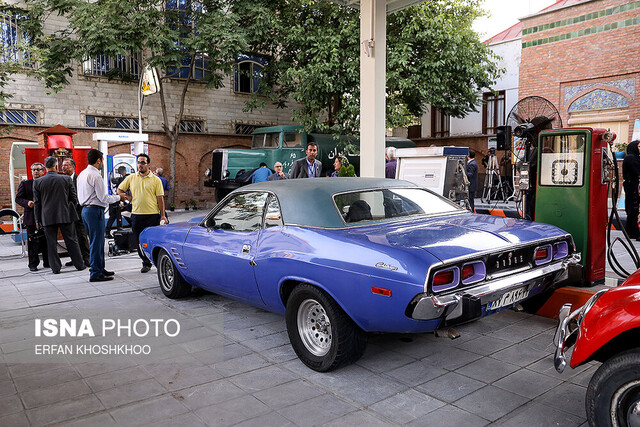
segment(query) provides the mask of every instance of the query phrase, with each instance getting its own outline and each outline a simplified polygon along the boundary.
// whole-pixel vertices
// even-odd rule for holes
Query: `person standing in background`
[[[76,235],[86,268],[90,266],[90,246],[88,236],[81,217],[82,207],[76,200],[76,209],[79,219],[74,223],[76,231]],[[70,158],[64,158],[62,165],[62,170],[64,174],[71,177],[77,196],[77,182],[78,176],[75,172],[76,168],[76,164],[74,160]],[[73,265],[73,261],[69,261],[64,265],[69,266]]]
[[[45,170],[43,163],[36,162],[31,165],[32,179],[25,180],[20,183],[15,198],[16,203],[24,208],[23,219],[23,223],[26,227],[27,233],[27,242],[28,264],[30,271],[34,272],[38,270],[38,266],[40,261],[39,254],[41,251],[43,255],[43,268],[49,268],[49,264],[47,246],[43,233],[38,233],[34,216],[33,185],[34,180],[44,176]]]
[[[478,166],[475,160],[475,153],[473,150],[469,150],[469,153],[467,157],[466,173],[469,181],[469,201],[471,212],[474,212],[474,200],[477,189],[478,181]]]
[[[627,149],[627,153],[623,159],[622,172],[624,181],[623,186],[625,194],[625,210],[627,217],[625,225],[625,229],[630,238],[639,240],[640,236],[638,225],[639,204],[640,200],[638,193],[638,189],[640,181],[640,154],[639,145],[640,141],[636,140],[628,144]]]
[[[397,160],[396,157],[396,147],[387,147],[386,149],[385,156],[387,161],[385,167],[385,177],[389,179],[395,179],[396,175]]]

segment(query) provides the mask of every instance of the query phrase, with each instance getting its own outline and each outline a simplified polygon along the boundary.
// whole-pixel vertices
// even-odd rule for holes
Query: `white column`
[[[386,101],[385,97],[386,89],[386,0],[362,0],[360,4],[361,18],[361,61],[360,84],[361,88],[360,103],[360,176],[385,178],[385,135]],[[375,44],[367,50],[365,46],[371,38]]]

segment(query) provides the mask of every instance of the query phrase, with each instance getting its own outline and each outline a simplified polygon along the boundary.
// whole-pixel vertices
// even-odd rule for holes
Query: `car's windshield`
[[[428,215],[463,211],[463,209],[442,197],[420,188],[399,188],[395,189],[386,189],[352,192],[334,195],[334,201],[342,217],[346,223],[359,223],[419,215]]]

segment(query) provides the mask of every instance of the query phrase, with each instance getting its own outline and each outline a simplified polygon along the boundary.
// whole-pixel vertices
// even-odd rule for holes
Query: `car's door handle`
[[[244,244],[242,248],[242,253],[245,254],[249,254],[250,252],[250,245],[246,244]]]
[[[257,265],[257,264],[253,259],[252,260],[251,259],[249,263],[252,267],[256,267]]]

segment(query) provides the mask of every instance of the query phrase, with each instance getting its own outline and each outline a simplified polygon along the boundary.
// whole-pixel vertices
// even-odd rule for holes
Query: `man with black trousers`
[[[39,259],[39,253],[42,252],[43,256],[43,264],[44,268],[49,268],[49,264],[47,246],[44,238],[44,234],[38,233],[34,216],[34,209],[33,184],[34,180],[44,176],[45,170],[43,163],[36,162],[31,165],[31,170],[33,178],[20,182],[15,199],[16,203],[24,208],[23,219],[23,223],[26,227],[27,233],[27,241],[28,263],[29,269],[33,272],[38,271]]]
[[[61,232],[67,249],[75,268],[80,271],[86,269],[76,235],[74,222],[78,220],[76,208],[77,198],[76,192],[71,178],[63,174],[58,173],[58,161],[56,157],[51,156],[46,158],[44,163],[47,173],[44,177],[35,180],[33,185],[34,199],[34,214],[37,227],[43,226],[47,243],[49,265],[54,274],[59,274],[62,266],[57,250],[57,234],[59,228]]]
[[[90,252],[88,236],[81,217],[82,207],[79,203],[76,203],[76,209],[79,219],[74,223],[76,231],[76,235],[86,268],[90,266]],[[62,170],[64,174],[71,177],[77,195],[77,184],[78,174],[75,173],[76,168],[76,164],[74,160],[70,158],[65,158],[62,163]],[[69,261],[64,265],[69,266],[73,265],[73,261]]]

